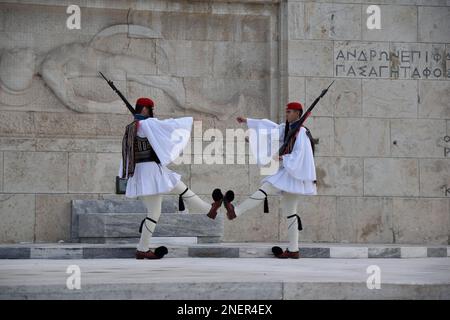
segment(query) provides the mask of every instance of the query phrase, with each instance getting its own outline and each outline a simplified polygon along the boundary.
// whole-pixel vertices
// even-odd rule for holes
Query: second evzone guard
[[[317,195],[316,180],[316,173],[313,152],[312,138],[308,130],[300,124],[303,111],[303,106],[298,102],[291,102],[286,105],[286,123],[278,124],[266,119],[260,120],[240,117],[236,118],[239,123],[247,123],[249,129],[255,130],[255,134],[250,134],[249,144],[253,154],[257,160],[266,155],[259,154],[257,136],[266,135],[268,140],[279,139],[280,150],[269,150],[280,161],[278,171],[274,174],[263,179],[261,187],[247,199],[237,206],[233,206],[234,193],[230,190],[223,196],[218,189],[214,190],[213,197],[215,201],[215,207],[221,206],[223,200],[228,219],[232,220],[263,202],[265,211],[268,212],[267,194],[281,194],[282,211],[288,222],[288,234],[289,244],[287,249],[283,251],[280,247],[273,247],[272,251],[277,258],[300,258],[298,240],[299,232],[302,228],[301,220],[296,209],[301,195]],[[215,219],[216,210],[208,214],[209,218]]]

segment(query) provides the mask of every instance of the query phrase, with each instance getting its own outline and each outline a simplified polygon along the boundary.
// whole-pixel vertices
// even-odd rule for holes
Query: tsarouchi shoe
[[[225,195],[223,201],[227,212],[226,213],[229,220],[232,220],[236,218],[235,210],[234,209],[234,205],[231,203],[234,199],[234,193],[232,190],[228,190]]]
[[[164,257],[168,252],[168,250],[165,246],[161,246],[157,248],[156,248],[154,252],[150,250],[149,250],[145,252],[137,250],[135,255],[136,257],[136,259],[160,259]]]
[[[299,256],[299,251],[293,252],[292,252],[287,249],[283,252],[283,251],[280,247],[276,246],[272,248],[272,251],[275,256],[276,257],[282,259],[286,259],[290,258],[295,259],[299,259],[300,255]]]
[[[218,209],[222,206],[224,196],[223,195],[220,189],[216,188],[212,193],[212,197],[214,201],[212,204],[211,208],[207,215],[209,218],[214,219],[216,218]]]

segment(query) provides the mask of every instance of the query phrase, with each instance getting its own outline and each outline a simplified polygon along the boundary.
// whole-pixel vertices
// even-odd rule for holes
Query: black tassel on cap
[[[264,204],[264,213],[269,213],[268,201],[267,194],[264,190],[260,189],[258,190],[260,191],[265,195]]]
[[[185,209],[185,207],[184,202],[182,197],[189,189],[190,188],[186,188],[185,191],[182,192],[179,196],[179,211],[184,211]]]

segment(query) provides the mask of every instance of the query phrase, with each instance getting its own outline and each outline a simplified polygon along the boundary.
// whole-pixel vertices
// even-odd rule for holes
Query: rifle
[[[283,155],[288,143],[292,137],[298,133],[306,119],[310,116],[313,109],[322,97],[326,94],[328,90],[334,82],[334,79],[333,81],[326,89],[322,90],[321,94],[315,99],[311,105],[307,110],[302,116],[299,121],[300,121],[300,123],[298,129],[290,132],[285,140],[286,141],[279,149],[278,153],[279,155]]]
[[[114,91],[116,92],[125,104],[131,113],[134,115],[136,114],[136,111],[123,95],[116,87],[113,82],[105,77],[102,72],[99,72],[99,73],[105,80],[113,90]]]

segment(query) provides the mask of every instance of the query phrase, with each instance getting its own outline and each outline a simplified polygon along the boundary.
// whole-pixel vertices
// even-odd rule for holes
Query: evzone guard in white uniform
[[[168,193],[179,195],[179,210],[184,211],[184,200],[191,210],[196,210],[210,214],[218,214],[214,211],[220,206],[216,202],[212,206],[202,200],[183,183],[179,174],[170,170],[166,166],[177,158],[189,141],[193,122],[193,117],[173,118],[162,120],[153,117],[154,102],[148,98],[139,98],[136,103],[136,113],[133,122],[127,125],[122,144],[122,159],[119,171],[119,177],[128,178],[125,196],[131,198],[139,197],[144,203],[148,211],[147,217],[143,220],[140,226],[141,237],[137,247],[136,259],[161,259],[167,252],[167,248],[163,246],[156,248],[153,252],[150,248],[150,241],[161,213],[162,195]]]
[[[299,248],[298,241],[299,231],[303,229],[297,210],[297,206],[301,195],[317,195],[316,182],[316,173],[313,152],[312,138],[308,130],[299,124],[303,111],[303,106],[297,102],[291,102],[286,105],[286,123],[278,124],[266,119],[260,120],[240,117],[236,119],[241,123],[247,123],[249,129],[254,130],[249,136],[250,149],[258,164],[267,164],[260,160],[264,157],[269,159],[267,151],[280,161],[278,171],[274,174],[263,179],[261,187],[247,199],[237,206],[233,206],[234,193],[230,189],[223,197],[223,203],[226,209],[228,219],[233,220],[264,201],[264,211],[268,212],[267,194],[281,194],[282,211],[288,222],[288,235],[289,243],[288,248],[284,251],[279,247],[272,247],[273,254],[279,258],[299,258]],[[266,136],[268,142],[279,139],[279,149],[272,148],[266,149],[260,148],[257,139]],[[210,212],[208,216],[214,220],[215,215]]]

